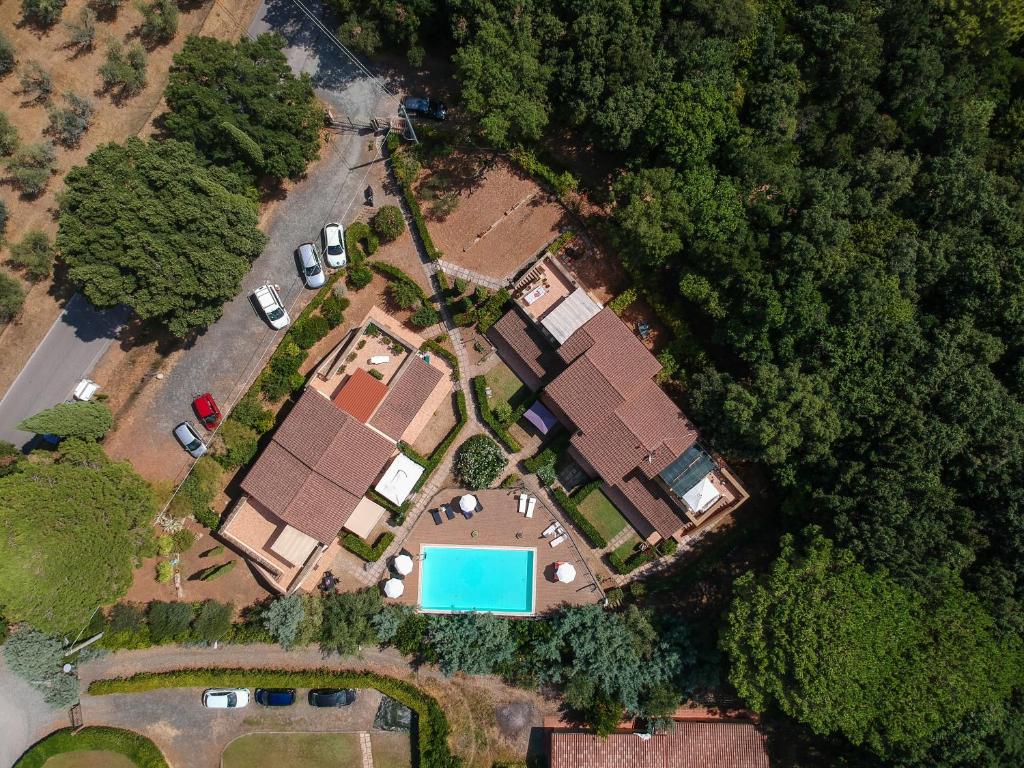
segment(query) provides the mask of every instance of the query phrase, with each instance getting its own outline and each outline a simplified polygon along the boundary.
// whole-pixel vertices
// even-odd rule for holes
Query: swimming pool
[[[441,612],[473,611],[520,615],[533,614],[535,606],[535,548],[530,548],[422,545],[419,604],[422,611]]]

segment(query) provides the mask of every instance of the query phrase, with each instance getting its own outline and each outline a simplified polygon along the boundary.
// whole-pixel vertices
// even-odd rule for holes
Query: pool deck
[[[455,545],[489,547],[536,547],[534,563],[536,582],[536,614],[543,614],[563,604],[590,604],[599,602],[604,598],[589,569],[569,539],[553,549],[549,543],[554,536],[543,537],[542,532],[555,520],[539,498],[532,520],[518,514],[518,491],[487,490],[474,493],[484,509],[469,520],[458,514],[450,521],[442,513],[443,525],[435,525],[429,511],[458,499],[466,491],[453,488],[439,491],[409,533],[402,548],[415,558],[413,572],[404,578],[405,592],[395,602],[418,607],[420,562],[416,559],[423,545]],[[578,577],[570,584],[558,583],[554,577],[555,562],[570,562],[576,567]]]

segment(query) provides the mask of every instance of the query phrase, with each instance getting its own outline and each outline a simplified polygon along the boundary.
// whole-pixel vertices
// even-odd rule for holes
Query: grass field
[[[114,752],[103,750],[87,750],[71,752],[53,756],[46,761],[43,768],[136,768],[136,763],[125,756]]]
[[[614,550],[615,554],[624,560],[628,558],[635,550],[640,541],[639,537],[635,535],[631,535],[624,543]]]
[[[352,733],[259,733],[243,736],[235,740],[225,749],[222,762],[223,768],[279,768],[283,766],[302,766],[306,768],[337,768],[341,766],[362,766],[362,760],[358,734]]]
[[[371,741],[373,760],[375,768],[411,768],[411,736],[407,733],[397,733],[371,732]]]
[[[592,492],[578,505],[578,509],[597,529],[607,541],[611,541],[628,523],[618,510],[600,489]]]
[[[493,390],[489,401],[492,406],[501,401],[505,401],[514,409],[530,397],[530,391],[516,375],[503,363],[499,363],[486,374],[487,385]]]

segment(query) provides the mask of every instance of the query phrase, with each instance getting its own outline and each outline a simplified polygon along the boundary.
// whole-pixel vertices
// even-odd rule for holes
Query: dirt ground
[[[98,19],[96,42],[91,51],[81,53],[66,47],[68,34],[62,22],[76,21],[87,0],[69,0],[60,22],[45,31],[21,23],[21,4],[13,1],[0,4],[0,27],[16,48],[18,67],[0,81],[4,112],[18,129],[22,144],[42,142],[48,122],[46,106],[27,102],[20,93],[19,72],[28,61],[37,60],[52,76],[54,95],[50,103],[59,103],[60,94],[68,90],[93,99],[95,110],[93,124],[75,149],[56,148],[56,172],[43,194],[35,199],[22,199],[10,184],[0,184],[0,197],[8,207],[9,219],[5,241],[0,247],[0,269],[22,279],[6,262],[9,244],[19,241],[28,230],[39,228],[52,236],[56,234],[57,195],[62,187],[63,176],[72,166],[82,164],[90,152],[101,144],[151,132],[152,116],[162,111],[161,101],[172,56],[181,49],[187,35],[198,32],[224,38],[236,37],[255,8],[257,0],[221,0],[186,6],[181,12],[177,37],[169,43],[147,51],[147,87],[138,95],[120,105],[101,92],[98,68],[105,58],[108,40],[132,41],[143,16],[131,3],[125,3],[113,19]],[[0,397],[8,388],[63,307],[71,291],[60,278],[32,284],[21,280],[27,292],[24,309],[18,319],[0,328],[0,343],[5,353],[0,359]]]

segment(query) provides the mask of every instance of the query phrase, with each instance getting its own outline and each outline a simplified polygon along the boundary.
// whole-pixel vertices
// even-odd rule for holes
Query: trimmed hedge
[[[125,756],[140,768],[169,768],[168,764],[160,751],[152,741],[141,735],[124,729],[102,726],[88,726],[75,733],[74,728],[65,728],[55,731],[34,744],[14,763],[14,768],[42,768],[50,758],[60,754],[91,750],[112,752]]]
[[[202,581],[211,581],[221,577],[233,570],[236,564],[237,560],[231,560],[225,563],[213,566],[202,571],[202,575],[198,578]]]
[[[414,731],[418,752],[420,768],[451,768],[456,762],[448,747],[449,724],[443,711],[434,698],[405,681],[365,671],[360,672],[334,671],[326,669],[290,672],[260,669],[195,669],[161,673],[141,673],[128,678],[99,680],[89,684],[88,693],[95,696],[120,693],[136,693],[168,688],[201,687],[334,688],[373,688],[407,706],[417,714]]]
[[[555,255],[558,255],[575,236],[575,232],[573,230],[569,229],[560,234],[547,248],[546,250]]]
[[[379,559],[394,540],[395,536],[391,531],[384,531],[371,547],[364,539],[352,533],[346,533],[342,540],[343,546],[347,549],[368,562],[375,562]]]
[[[592,547],[599,549],[606,547],[608,543],[600,533],[578,509],[578,501],[567,494],[560,488],[555,488],[551,490],[553,497],[584,536]]]
[[[522,147],[518,147],[510,151],[509,158],[529,175],[539,178],[551,188],[557,196],[562,197],[569,192],[575,191],[578,187],[579,181],[569,171],[558,172],[540,160],[533,151]]]
[[[609,554],[609,562],[615,571],[621,575],[625,575],[645,564],[653,561],[661,556],[667,556],[676,552],[678,548],[678,542],[674,539],[664,539],[657,544],[642,551],[636,552],[624,559],[618,556],[613,552]]]
[[[380,261],[370,261],[367,265],[377,271],[387,278],[408,283],[414,288],[421,302],[425,303],[429,303],[429,298],[423,289],[414,279],[401,269],[388,263]]]
[[[627,308],[637,300],[638,296],[637,290],[631,287],[627,289],[614,298],[609,302],[608,307],[612,312],[618,316],[622,314]]]
[[[432,352],[440,356],[447,361],[452,369],[452,381],[458,381],[460,377],[460,368],[456,355],[443,347],[436,339],[428,339],[420,346],[420,351],[427,352]],[[437,338],[444,338],[443,335]]]
[[[473,379],[473,389],[481,416],[484,422],[501,442],[510,453],[516,453],[522,450],[522,446],[508,431],[506,427],[497,421],[491,410],[486,392],[487,383],[485,376],[481,375]]]
[[[432,261],[438,261],[444,256],[436,247],[430,235],[424,215],[410,183],[400,180],[396,178],[409,211],[416,231],[428,257]],[[395,133],[390,133],[385,143],[385,148],[390,155],[400,151],[399,138]]]

